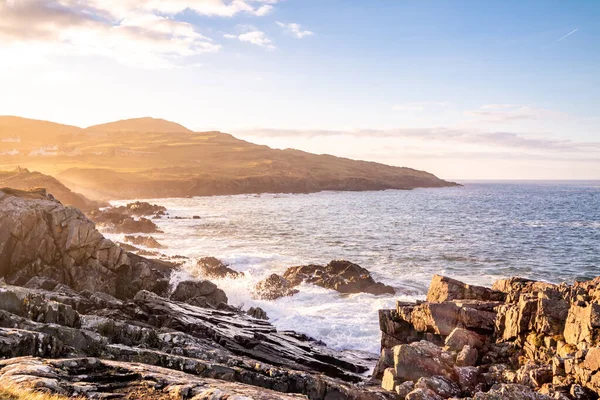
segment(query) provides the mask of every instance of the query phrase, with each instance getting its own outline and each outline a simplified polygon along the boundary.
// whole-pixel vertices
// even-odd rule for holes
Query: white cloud
[[[264,32],[255,27],[251,25],[238,25],[237,28],[244,32],[238,35],[232,34],[224,34],[224,37],[230,39],[237,39],[243,42],[250,43],[262,47],[264,47],[270,50],[275,50],[276,48],[271,39],[268,38]]]
[[[264,32],[260,31],[251,31],[238,36],[238,39],[243,42],[246,42],[273,50],[276,48],[272,43],[272,41],[266,36]]]
[[[302,30],[300,25],[296,23],[287,23],[279,22],[278,20],[277,25],[278,25],[283,28],[287,32],[293,36],[299,39],[301,39],[305,37],[314,35],[315,34],[311,31],[307,30]]]
[[[232,17],[241,13],[258,16],[267,15],[280,0],[172,0],[168,1],[152,0],[0,0],[0,58],[10,60],[16,57],[36,54],[35,60],[50,55],[98,55],[112,58],[124,64],[152,68],[174,67],[197,64],[195,57],[204,53],[217,52],[222,46],[200,33],[196,25],[174,19],[177,14],[186,10],[202,15],[218,17]],[[268,38],[255,34],[244,37],[248,41],[266,47],[272,46]]]

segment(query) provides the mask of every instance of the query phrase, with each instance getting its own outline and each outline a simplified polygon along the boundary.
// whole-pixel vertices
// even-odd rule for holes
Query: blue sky
[[[0,0],[0,84],[8,95],[0,97],[0,114],[13,114],[84,126],[111,120],[148,115],[174,120],[196,130],[219,129],[254,142],[425,169],[447,178],[600,179],[600,1],[413,1],[391,0],[348,1],[324,0],[178,0],[167,2],[140,0]]]

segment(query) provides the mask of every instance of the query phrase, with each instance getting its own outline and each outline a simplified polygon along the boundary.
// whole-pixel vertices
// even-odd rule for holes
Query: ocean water
[[[443,274],[474,284],[490,285],[499,278],[520,276],[555,282],[589,278],[600,275],[600,182],[541,183],[466,183],[464,187],[405,191],[355,192],[324,192],[313,194],[272,194],[145,200],[166,206],[170,217],[184,217],[188,219],[163,219],[155,221],[165,233],[152,235],[168,248],[160,251],[168,255],[183,255],[193,259],[213,255],[246,274],[244,279],[214,281],[226,291],[232,305],[257,306],[265,309],[276,327],[308,334],[337,349],[353,349],[377,353],[379,349],[378,309],[393,307],[397,299],[407,300],[424,299],[432,274]],[[255,283],[272,273],[283,273],[288,267],[310,263],[325,264],[334,259],[347,259],[369,269],[376,279],[397,288],[396,296],[346,295],[310,285],[302,285],[297,295],[272,301],[253,300],[249,293]],[[192,260],[173,279],[202,279]],[[121,240],[120,235],[109,235],[112,239]],[[191,219],[195,214],[201,219]]]

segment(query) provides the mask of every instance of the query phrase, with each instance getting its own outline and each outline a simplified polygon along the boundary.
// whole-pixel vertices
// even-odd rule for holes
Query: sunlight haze
[[[579,0],[567,2],[527,1],[480,2],[474,1],[385,2],[304,0],[186,1],[169,2],[125,1],[1,1],[0,11],[0,114],[47,120],[82,127],[128,118],[151,116],[177,122],[195,131],[220,130],[245,140],[278,148],[291,148],[426,170],[446,179],[600,179],[600,10],[600,2]]]

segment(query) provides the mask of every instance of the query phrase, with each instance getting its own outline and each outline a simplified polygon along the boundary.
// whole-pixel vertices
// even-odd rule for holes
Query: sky
[[[600,0],[483,1],[477,0],[79,0],[0,0],[0,115],[14,115],[82,126],[135,117],[149,116],[173,120],[195,130],[222,130],[243,139],[277,148],[292,148],[426,170],[447,179],[600,179]]]

